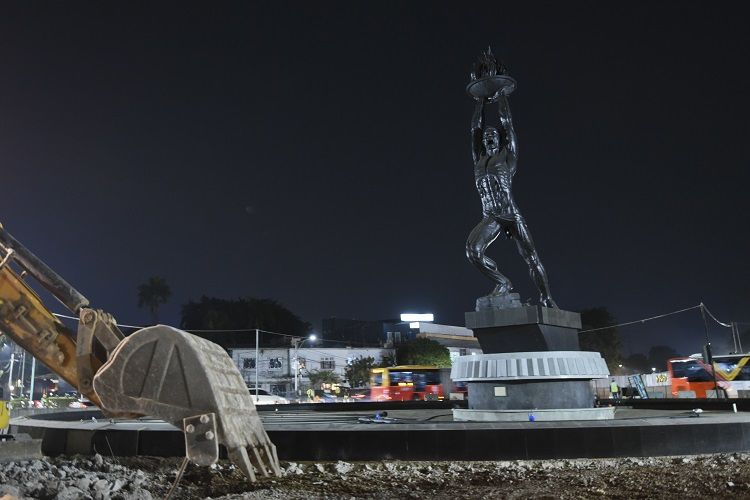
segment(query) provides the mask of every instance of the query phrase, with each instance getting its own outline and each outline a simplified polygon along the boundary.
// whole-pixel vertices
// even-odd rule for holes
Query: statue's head
[[[483,134],[483,144],[486,151],[488,155],[496,154],[500,149],[500,137],[499,133],[497,129],[493,127],[485,127]]]

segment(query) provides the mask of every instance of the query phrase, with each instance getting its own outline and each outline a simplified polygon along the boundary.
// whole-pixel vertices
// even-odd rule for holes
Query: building
[[[345,381],[345,366],[359,357],[373,357],[376,364],[382,362],[384,356],[393,356],[393,350],[384,348],[328,348],[314,347],[288,348],[265,348],[255,349],[245,348],[231,349],[230,355],[249,387],[256,387],[256,376],[258,387],[277,395],[294,398],[295,374],[295,353],[298,361],[299,371],[297,382],[298,390],[304,392],[310,384],[308,375],[310,371],[321,370],[332,371]]]
[[[419,324],[412,324],[410,330],[413,334],[414,338],[426,338],[437,342],[447,348],[450,356],[451,362],[458,356],[477,354],[484,354],[477,340],[474,336],[472,330],[462,327],[423,322],[419,322]]]
[[[419,338],[426,338],[436,341],[448,349],[452,359],[457,356],[471,354],[482,354],[481,349],[471,330],[464,327],[437,324],[430,321],[402,321],[394,319],[382,320],[362,320],[335,318],[328,318],[323,320],[323,340],[339,342],[344,345],[359,346],[377,346],[387,348],[394,348],[400,343]]]

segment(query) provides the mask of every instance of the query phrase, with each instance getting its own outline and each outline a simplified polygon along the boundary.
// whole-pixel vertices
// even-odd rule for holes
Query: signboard
[[[637,390],[639,394],[642,399],[648,399],[648,395],[640,375],[632,375],[628,376],[628,380],[631,386]]]

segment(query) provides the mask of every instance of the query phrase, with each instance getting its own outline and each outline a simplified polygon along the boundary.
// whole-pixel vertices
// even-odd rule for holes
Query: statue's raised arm
[[[483,143],[483,136],[485,116],[484,117],[485,98],[477,99],[475,110],[472,118],[471,127],[472,153],[474,163],[477,163],[485,151]]]
[[[500,121],[505,133],[509,152],[515,156],[516,148],[516,140],[508,105],[507,96],[515,89],[516,81],[508,75],[505,66],[492,53],[489,47],[479,58],[472,68],[470,82],[467,86],[467,92],[477,101],[472,121],[472,151],[475,164],[482,155],[487,153],[481,140],[486,126],[484,113],[486,104],[498,102],[499,107]]]
[[[517,157],[517,138],[514,128],[507,95],[501,94],[497,100],[499,108],[499,114],[500,122],[505,134],[505,146],[507,151],[515,160]]]

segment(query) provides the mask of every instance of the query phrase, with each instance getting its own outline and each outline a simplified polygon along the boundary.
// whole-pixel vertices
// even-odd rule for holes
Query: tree
[[[321,385],[326,383],[331,384],[336,384],[340,382],[340,378],[335,372],[328,370],[313,370],[308,372],[308,377],[313,388],[320,388]]]
[[[161,305],[167,302],[171,294],[171,290],[163,277],[150,277],[146,282],[138,286],[138,307],[148,307],[154,325],[158,323],[158,312]]]
[[[372,357],[364,357],[360,356],[349,363],[345,368],[345,376],[349,384],[352,388],[359,387],[363,387],[367,386],[370,379],[370,371],[375,365],[375,359]]]
[[[242,345],[255,344],[255,333],[251,331],[241,332],[237,330],[251,330],[256,328],[260,330],[260,344],[270,347],[290,346],[290,337],[268,333],[273,332],[302,337],[306,336],[312,328],[310,323],[303,321],[297,315],[275,300],[254,298],[224,299],[203,296],[198,302],[191,301],[181,307],[181,328],[187,330],[227,330],[215,334],[201,335],[227,348]]]
[[[416,339],[399,344],[396,349],[396,356],[397,362],[401,365],[427,365],[441,367],[451,367],[451,362],[448,349],[437,342],[426,338],[416,338]]]
[[[633,373],[647,373],[651,371],[650,367],[653,366],[645,355],[641,353],[634,353],[629,356],[624,360],[623,364],[626,371]]]
[[[395,366],[397,365],[396,360],[395,353],[393,354],[384,354],[381,359],[381,362],[376,366],[379,367],[388,367]]]
[[[663,345],[658,345],[650,347],[648,358],[651,367],[657,368],[657,371],[662,371],[666,370],[666,362],[668,359],[678,357],[678,353],[671,347]],[[649,367],[649,373],[651,370]]]
[[[619,364],[622,364],[621,343],[619,332],[614,326],[617,322],[613,315],[610,313],[606,307],[596,307],[581,311],[582,328],[583,332],[579,334],[579,341],[581,350],[599,352],[605,360],[611,372],[615,372]],[[589,330],[603,328],[609,326],[613,327],[605,329],[589,332],[584,331]]]

